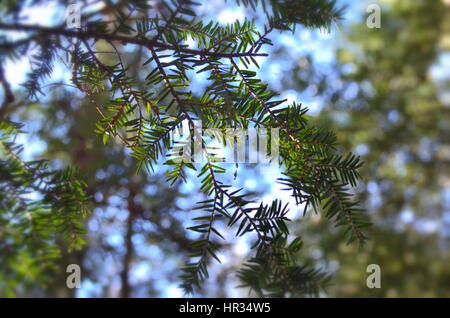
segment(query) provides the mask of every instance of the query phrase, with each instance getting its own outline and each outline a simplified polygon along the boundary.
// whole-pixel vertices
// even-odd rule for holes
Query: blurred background
[[[292,230],[303,237],[305,245],[298,257],[300,261],[312,264],[332,274],[332,284],[321,297],[450,297],[450,0],[389,0],[357,1],[337,0],[338,5],[346,6],[344,18],[329,31],[298,28],[295,33],[272,33],[273,47],[266,47],[270,57],[257,61],[260,65],[259,76],[283,97],[300,102],[308,107],[313,124],[335,131],[342,150],[360,155],[365,163],[361,170],[363,178],[356,190],[373,223],[367,231],[370,240],[366,246],[347,245],[333,225],[319,214],[308,213],[303,217],[302,208],[291,207]],[[56,168],[72,165],[79,166],[92,196],[91,213],[85,222],[88,230],[86,246],[80,251],[64,254],[59,261],[61,268],[42,282],[27,274],[8,278],[6,285],[11,295],[30,297],[182,297],[178,276],[181,265],[188,260],[189,244],[195,237],[184,229],[190,224],[192,206],[199,200],[198,183],[193,174],[187,183],[169,187],[164,180],[165,166],[158,166],[154,174],[136,173],[136,162],[120,144],[107,143],[106,147],[94,132],[98,116],[88,99],[70,85],[70,65],[57,61],[55,70],[38,102],[16,103],[10,119],[25,123],[26,135],[21,135],[26,159],[48,158]],[[222,264],[212,263],[210,278],[195,297],[246,297],[249,291],[237,287],[236,270],[248,256],[251,237],[238,239],[223,225],[227,240],[219,254]],[[240,177],[233,182],[255,193],[268,202],[273,198],[291,199],[276,182],[277,172],[261,175],[256,166],[239,164]],[[228,1],[204,1],[198,12],[199,18],[226,23],[253,18],[262,25],[264,17]],[[45,5],[31,6],[25,17],[27,22],[50,26],[64,22],[64,8],[49,0]],[[5,65],[6,76],[17,96],[25,95],[21,86],[30,67],[30,56]],[[146,77],[139,69],[145,59],[143,52],[123,47],[124,58],[133,68],[128,71],[137,78]],[[66,265],[80,264],[82,271],[81,289],[66,288]],[[369,289],[366,285],[368,264],[379,264],[381,269],[381,289]],[[381,28],[367,28],[368,4],[378,4],[381,9]],[[196,75],[193,92],[201,94],[206,79]],[[104,1],[87,1],[81,10],[95,10]],[[106,101],[108,96],[97,95],[98,103]],[[97,50],[103,50],[99,41]],[[100,58],[109,59],[107,53]]]

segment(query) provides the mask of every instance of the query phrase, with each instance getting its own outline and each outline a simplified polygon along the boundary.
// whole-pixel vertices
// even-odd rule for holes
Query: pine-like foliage
[[[351,154],[343,156],[336,153],[336,139],[332,133],[319,130],[309,125],[305,114],[307,109],[296,103],[289,105],[258,78],[258,58],[268,56],[264,48],[273,44],[269,36],[274,32],[294,32],[297,24],[311,28],[329,29],[332,22],[341,19],[341,10],[330,0],[289,0],[285,1],[245,0],[236,2],[250,10],[264,12],[267,18],[263,30],[257,27],[255,21],[247,19],[223,26],[213,21],[203,21],[196,16],[196,7],[200,4],[190,0],[157,1],[155,7],[149,7],[146,1],[119,1],[116,6],[82,15],[82,29],[69,29],[65,26],[45,27],[23,25],[14,20],[14,13],[7,13],[0,24],[0,31],[24,31],[29,37],[16,41],[2,37],[0,44],[1,55],[14,59],[34,44],[39,52],[34,54],[37,67],[32,71],[26,84],[31,97],[39,90],[39,82],[51,72],[52,63],[58,54],[70,56],[73,85],[90,97],[100,116],[96,131],[106,142],[113,138],[123,143],[139,162],[138,169],[144,167],[151,172],[155,165],[168,154],[173,155],[164,162],[172,168],[167,175],[167,182],[187,179],[186,169],[196,170],[201,183],[200,190],[210,198],[200,202],[196,206],[204,215],[194,218],[195,225],[188,228],[200,235],[193,247],[192,261],[182,269],[181,279],[184,290],[190,294],[208,275],[208,266],[211,260],[219,261],[217,240],[224,239],[216,225],[219,219],[225,220],[240,236],[252,233],[255,238],[252,246],[254,254],[238,273],[243,285],[260,295],[277,296],[300,296],[317,294],[329,279],[324,273],[296,263],[294,255],[302,248],[301,238],[292,238],[289,231],[287,214],[289,207],[277,200],[268,205],[258,204],[242,189],[237,189],[223,182],[223,174],[229,172],[216,162],[216,156],[205,140],[201,139],[201,148],[206,162],[200,167],[176,158],[174,132],[187,121],[193,139],[195,132],[195,120],[201,119],[205,128],[215,128],[223,132],[231,128],[279,129],[279,145],[283,177],[278,180],[304,209],[322,210],[327,217],[342,228],[349,241],[357,240],[362,245],[366,238],[361,229],[369,224],[364,213],[352,198],[349,188],[356,185],[359,176],[358,169],[361,165],[359,158]],[[147,59],[141,69],[146,74],[145,83],[138,84],[127,73],[127,66],[121,57],[122,45],[140,46],[146,49]],[[96,50],[97,41],[105,42],[116,57],[116,64],[105,64]],[[192,94],[192,79],[199,73],[207,73],[208,84],[201,95]],[[105,105],[96,105],[95,96],[100,91],[110,92],[111,100]],[[194,41],[196,47],[189,46],[187,41]],[[156,17],[148,14],[157,11]]]
[[[76,170],[68,169],[61,171],[52,171],[48,169],[45,161],[23,161],[20,156],[23,147],[15,143],[15,139],[20,130],[20,125],[10,123],[0,122],[0,185],[2,189],[0,193],[0,249],[2,253],[0,260],[0,295],[7,295],[17,287],[9,282],[21,282],[25,285],[32,282],[45,280],[49,271],[55,266],[54,262],[60,255],[59,246],[56,242],[57,235],[61,234],[66,240],[70,250],[81,247],[84,242],[82,236],[85,232],[81,219],[87,214],[87,198],[84,191],[86,185],[80,180]]]

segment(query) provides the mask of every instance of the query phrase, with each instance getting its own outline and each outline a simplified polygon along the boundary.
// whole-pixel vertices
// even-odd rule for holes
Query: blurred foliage
[[[343,30],[336,54],[337,59],[330,73],[323,74],[312,66],[307,70],[298,73],[301,78],[318,89],[318,94],[326,97],[325,106],[314,122],[323,127],[335,127],[338,139],[346,149],[350,148],[362,156],[365,163],[361,171],[365,185],[358,187],[374,225],[369,231],[370,243],[361,251],[346,247],[330,237],[324,236],[319,239],[316,234],[330,231],[324,221],[319,221],[317,229],[311,233],[319,246],[310,247],[314,261],[321,260],[323,265],[336,271],[333,280],[334,286],[329,289],[329,296],[378,297],[450,297],[449,213],[450,161],[450,102],[441,95],[449,90],[448,79],[438,80],[432,77],[432,67],[443,69],[437,64],[449,48],[446,44],[450,34],[450,6],[439,0],[424,0],[412,1],[396,0],[382,2],[382,27],[378,29],[368,29],[363,21]],[[364,282],[369,274],[365,272],[368,264],[379,264],[381,268],[381,289],[369,289]]]
[[[80,178],[77,170],[68,168],[60,171],[48,169],[47,162],[43,160],[26,161],[21,158],[23,146],[16,143],[16,138],[20,131],[21,125],[12,123],[0,122],[0,185],[2,189],[0,196],[0,248],[2,252],[0,260],[0,297],[13,296],[16,291],[32,287],[37,283],[44,283],[49,281],[48,271],[55,270],[56,264],[55,260],[60,256],[61,250],[55,242],[60,233],[67,244],[66,250],[80,249],[84,242],[81,236],[86,231],[82,225],[82,218],[88,213],[87,205],[88,199],[85,192],[86,185]]]

